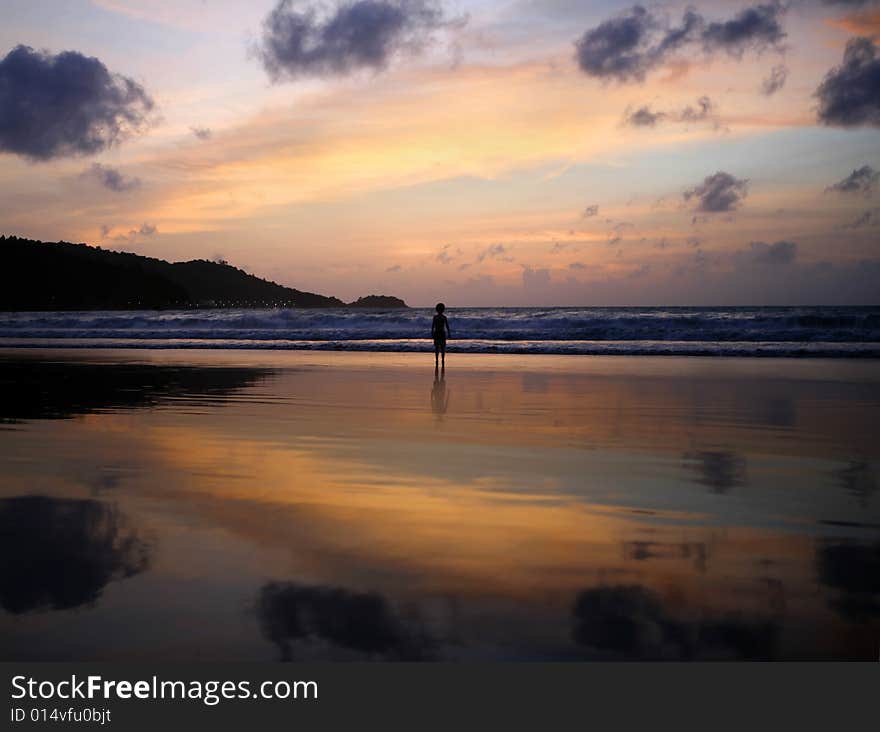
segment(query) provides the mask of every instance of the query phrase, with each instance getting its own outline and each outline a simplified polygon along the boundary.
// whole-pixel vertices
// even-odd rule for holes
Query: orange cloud
[[[880,35],[880,10],[866,10],[847,15],[840,18],[829,19],[829,23],[833,26],[840,28],[855,35],[875,37]]]

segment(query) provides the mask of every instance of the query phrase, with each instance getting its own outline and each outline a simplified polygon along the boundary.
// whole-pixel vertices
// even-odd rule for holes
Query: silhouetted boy
[[[451,339],[451,331],[450,331],[447,317],[443,314],[445,310],[445,305],[439,302],[436,306],[437,314],[433,317],[432,328],[432,337],[434,342],[435,352],[435,367],[437,366],[441,353],[443,366],[445,369],[445,358],[447,334]]]

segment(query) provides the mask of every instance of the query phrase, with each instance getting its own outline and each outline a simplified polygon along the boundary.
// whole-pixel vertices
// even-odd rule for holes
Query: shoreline
[[[511,356],[615,357],[706,358],[721,360],[734,358],[802,360],[810,359],[880,361],[880,343],[868,342],[753,342],[749,341],[717,342],[683,341],[564,341],[518,342],[504,341],[482,342],[461,340],[454,343],[465,350],[447,350],[457,357],[466,355]],[[433,355],[432,344],[405,339],[382,348],[375,340],[307,341],[229,339],[109,339],[104,344],[93,338],[29,339],[0,338],[0,350],[114,351],[123,350],[172,351],[371,353]]]

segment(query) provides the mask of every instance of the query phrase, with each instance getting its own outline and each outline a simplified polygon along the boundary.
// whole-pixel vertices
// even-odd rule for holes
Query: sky
[[[52,241],[73,241],[175,261],[218,258],[277,283],[352,300],[367,294],[395,294],[411,305],[487,306],[879,304],[880,291],[880,0],[776,0],[637,4],[605,0],[158,0],[0,0],[0,233]]]

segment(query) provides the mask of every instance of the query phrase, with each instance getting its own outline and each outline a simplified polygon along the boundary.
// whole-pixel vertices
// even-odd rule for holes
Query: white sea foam
[[[783,308],[451,308],[448,312],[453,333],[450,349],[468,352],[623,354],[839,356],[880,356],[880,307],[801,307]],[[46,312],[0,313],[0,346],[51,345],[56,347],[251,348],[396,351],[430,350],[430,309],[391,310],[225,309],[221,310]]]

